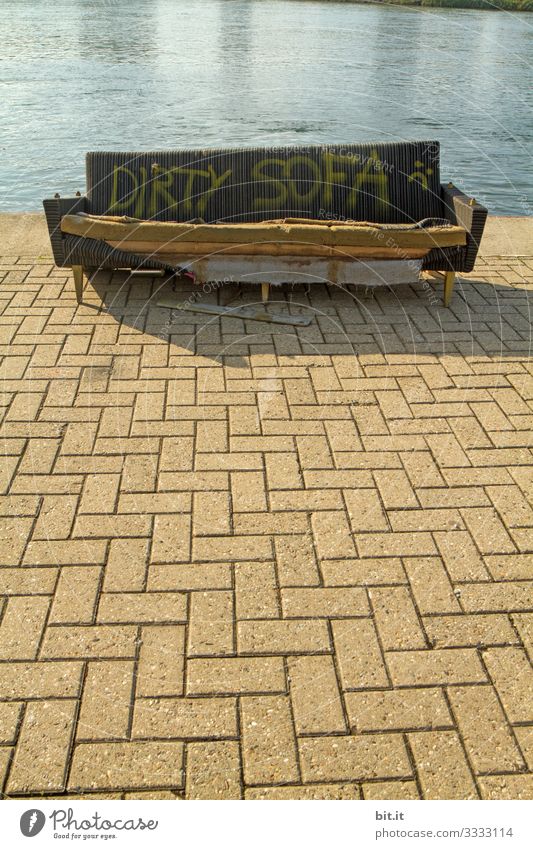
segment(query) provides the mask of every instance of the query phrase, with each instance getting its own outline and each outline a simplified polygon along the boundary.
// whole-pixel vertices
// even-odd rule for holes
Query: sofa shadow
[[[226,307],[257,305],[261,303],[261,288],[256,284],[231,284],[197,286],[189,280],[120,271],[99,271],[92,275],[83,292],[83,306],[96,309],[116,320],[124,333],[151,336],[169,343],[169,357],[195,356],[218,362],[229,362],[237,368],[248,368],[250,354],[321,358],[335,356],[376,355],[376,363],[385,362],[383,357],[432,356],[507,358],[522,357],[531,350],[530,293],[527,286],[494,284],[474,275],[458,277],[451,306],[445,309],[442,302],[442,282],[427,278],[413,284],[374,288],[337,286],[330,284],[271,286],[268,313],[312,316],[311,325],[302,327],[248,320],[228,315],[212,315],[179,310],[180,303]],[[163,297],[176,299],[176,310],[157,305]]]

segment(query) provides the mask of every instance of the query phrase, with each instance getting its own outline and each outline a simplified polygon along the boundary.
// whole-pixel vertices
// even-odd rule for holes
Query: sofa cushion
[[[462,227],[449,225],[423,226],[406,226],[373,224],[365,222],[326,226],[319,222],[306,222],[274,221],[258,223],[218,224],[160,223],[102,216],[68,215],[62,218],[61,231],[74,235],[103,240],[115,247],[145,253],[195,253],[213,250],[213,246],[236,253],[294,254],[316,253],[312,247],[345,249],[357,248],[382,251],[387,248],[392,251],[415,250],[425,253],[434,248],[466,244],[466,232]],[[270,250],[271,246],[278,246],[282,250]]]
[[[356,247],[375,247],[424,248],[447,247],[466,244],[466,232],[463,227],[449,224],[425,227],[371,224],[364,222],[327,227],[312,223],[292,223],[281,221],[235,224],[191,224],[175,222],[140,221],[84,215],[64,215],[61,221],[61,228],[64,233],[112,242],[120,242],[124,247],[141,242],[147,242],[164,247],[188,246],[218,243],[226,245],[257,246],[267,243],[305,246],[312,245],[330,246],[349,245]]]
[[[339,260],[362,259],[421,259],[437,248],[446,248],[465,245],[466,231],[460,227],[430,219],[416,225],[343,222],[343,224],[301,219],[291,219],[239,224],[204,224],[146,221],[125,217],[78,214],[64,216],[61,223],[63,233],[94,243],[98,242],[121,253],[126,252],[171,265],[180,264],[185,258],[215,256],[298,257],[302,258],[325,257]]]
[[[438,142],[417,141],[326,146],[317,145],[274,148],[206,149],[147,152],[92,152],[87,154],[87,191],[90,212],[101,214],[126,214],[143,219],[163,221],[186,221],[198,216],[209,222],[220,220],[235,222],[258,221],[289,216],[328,219],[352,218],[379,222],[410,222],[443,215],[440,187]]]

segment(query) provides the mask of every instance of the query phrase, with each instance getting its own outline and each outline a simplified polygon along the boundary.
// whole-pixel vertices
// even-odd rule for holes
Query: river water
[[[133,150],[207,146],[342,142],[395,139],[440,139],[442,144],[442,179],[451,179],[498,214],[533,215],[533,14],[363,5],[322,0],[52,0],[3,0],[0,21],[0,210],[39,210],[42,198],[58,191],[65,195],[84,188],[84,155],[87,150]]]

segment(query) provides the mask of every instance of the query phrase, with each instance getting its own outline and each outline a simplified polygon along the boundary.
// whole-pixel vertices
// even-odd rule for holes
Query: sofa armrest
[[[474,199],[469,197],[451,183],[441,185],[441,194],[444,210],[444,216],[454,224],[464,227],[467,232],[467,242],[465,251],[464,272],[473,270],[488,212],[486,208]]]
[[[51,199],[44,199],[43,203],[55,264],[60,267],[70,266],[65,253],[63,234],[61,230],[61,220],[64,215],[76,212],[89,212],[89,204],[86,196],[79,196],[72,198],[62,198],[58,196]]]

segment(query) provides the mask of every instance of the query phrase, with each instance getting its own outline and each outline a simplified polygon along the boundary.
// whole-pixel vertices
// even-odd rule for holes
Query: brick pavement
[[[531,428],[533,421],[533,381],[528,363],[533,260],[495,257],[484,261],[456,293],[451,311],[440,307],[440,293],[426,285],[375,294],[320,288],[273,294],[283,308],[312,310],[315,321],[304,329],[174,313],[146,300],[162,284],[159,279],[100,274],[77,308],[69,275],[45,258],[4,257],[0,269],[2,384],[0,683],[0,772],[4,795],[146,798],[531,798],[533,794],[533,601]],[[229,287],[204,299],[225,302],[238,293]]]

